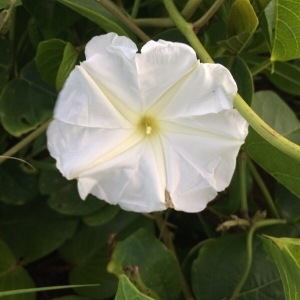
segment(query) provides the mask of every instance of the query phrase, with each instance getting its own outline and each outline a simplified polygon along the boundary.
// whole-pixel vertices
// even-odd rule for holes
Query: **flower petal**
[[[79,177],[82,173],[94,168],[98,165],[116,156],[137,144],[142,138],[137,132],[132,129],[115,129],[95,128],[83,127],[66,123],[59,120],[53,120],[48,128],[47,133],[48,148],[52,156],[56,159],[58,168],[65,177],[69,179],[73,179]]]
[[[176,117],[180,117],[198,115],[203,115],[209,113],[216,113],[224,109],[231,109],[233,106],[233,98],[237,91],[237,87],[235,82],[229,71],[221,65],[217,64],[200,64],[199,61],[190,72],[184,76],[173,86],[163,94],[159,100],[150,109],[149,114],[158,115],[162,118],[165,119]]]
[[[196,55],[193,49],[187,45],[180,43],[175,43],[163,41],[153,42],[155,41],[149,41],[141,50],[141,54],[137,54],[136,60],[136,64],[139,80],[141,93],[143,98],[143,109],[147,110],[172,86],[193,69],[197,63]]]
[[[124,111],[117,110],[90,77],[83,67],[77,66],[71,73],[66,82],[58,98],[55,109],[54,118],[65,122],[71,124],[90,127],[113,128],[132,128],[132,124],[124,116]]]
[[[149,144],[148,139],[144,140],[129,150],[122,153],[118,156],[97,166],[89,170],[80,176],[78,182],[78,187],[81,197],[85,198],[89,193],[112,204],[119,204],[125,210],[140,212],[147,212],[164,210],[166,207],[164,201],[165,194],[164,186],[161,182],[159,172],[156,166],[156,160],[154,152]]]
[[[230,183],[236,164],[236,157],[240,147],[243,143],[248,131],[248,124],[235,109],[231,110],[225,110],[215,114],[186,118],[177,118],[175,123],[164,123],[163,127],[165,131],[164,140],[168,140],[164,146],[165,151],[169,153],[166,157],[167,171],[171,167],[172,161],[170,157],[175,155],[170,155],[171,151],[178,153],[182,159],[175,168],[183,168],[180,164],[193,166],[195,170],[211,187],[217,191],[224,190]],[[168,188],[170,192],[177,193],[174,183],[169,182]]]
[[[137,48],[135,44],[126,37],[121,37],[111,34],[99,36],[92,39],[91,44],[87,44],[87,60],[80,65],[88,72],[90,76],[102,91],[115,107],[117,110],[121,111],[126,115],[129,121],[133,118],[129,111],[128,115],[128,108],[136,114],[140,113],[142,109],[142,104],[135,61]]]

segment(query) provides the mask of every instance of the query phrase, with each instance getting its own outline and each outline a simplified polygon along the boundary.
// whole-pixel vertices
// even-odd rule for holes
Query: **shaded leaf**
[[[3,126],[9,133],[17,137],[36,128],[50,118],[52,115],[56,95],[55,91],[42,81],[34,63],[35,62],[31,62],[22,70],[20,79],[14,79],[5,86],[0,98],[0,113]]]
[[[59,2],[51,0],[42,0],[44,1],[36,0],[22,0],[23,5],[36,20],[38,29],[42,32],[45,38],[52,38],[56,36],[66,29],[67,29],[78,20],[79,20],[81,16],[75,12],[60,4]]]
[[[57,0],[61,3],[71,8],[82,15],[94,22],[102,28],[107,32],[114,32],[120,35],[128,36],[128,31],[126,30],[126,26],[117,19],[106,9],[94,0]]]
[[[49,195],[48,202],[47,202],[50,207],[61,214],[77,216],[81,216],[88,215],[96,211],[105,206],[105,202],[98,199],[90,194],[83,202],[78,193],[77,186],[77,181],[75,180],[70,181],[64,178],[58,170],[50,171],[52,170],[43,170],[41,174],[39,184],[40,190],[42,194]]]
[[[77,293],[83,296],[99,299],[106,299],[115,295],[118,282],[117,277],[107,272],[107,265],[114,243],[114,237],[116,234],[118,238],[123,238],[127,236],[138,226],[148,228],[151,223],[149,220],[139,214],[120,211],[120,213],[108,223],[103,226],[97,226],[93,227],[82,225],[72,239],[67,242],[61,247],[60,251],[61,257],[73,266],[69,276],[69,280],[71,284],[92,284],[99,283],[100,286],[87,289],[75,289]]]
[[[78,220],[74,218],[65,218],[51,210],[40,199],[39,203],[35,202],[27,205],[18,207],[2,204],[0,206],[0,237],[9,245],[16,258],[23,258],[27,263],[38,259],[48,254],[56,249],[60,246],[73,235],[77,225]]]
[[[38,194],[38,177],[36,173],[29,169],[27,170],[20,162],[13,160],[8,160],[0,166],[0,192],[1,202],[18,205],[24,204],[34,199]]]
[[[35,284],[25,269],[23,268],[21,263],[17,261],[8,246],[4,242],[4,241],[0,239],[0,254],[1,252],[0,259],[0,298],[2,297],[1,292],[12,290],[27,288],[34,288]],[[31,294],[27,294],[19,295],[18,300],[35,300],[35,294],[33,293]],[[8,296],[4,298],[7,300],[16,300],[16,296]]]
[[[275,62],[274,67],[270,68],[265,72],[264,72],[270,81],[277,87],[281,90],[287,93],[298,96],[300,95],[300,68],[290,63],[284,62]]]
[[[193,262],[191,276],[192,286],[197,300],[214,300],[225,299],[231,295],[234,289],[239,282],[246,265],[246,234],[235,234],[221,237],[217,239],[207,241],[200,249],[197,259]],[[239,300],[256,300],[283,299],[283,290],[279,275],[275,267],[266,257],[259,239],[255,238],[253,245],[253,257],[252,264],[249,276],[239,295]]]
[[[265,246],[265,249],[277,266],[283,283],[285,296],[285,300],[298,300],[300,297],[299,283],[300,281],[300,239],[286,238],[277,238],[269,236],[263,236],[262,240]]]
[[[140,229],[124,240],[117,243],[108,266],[108,270],[120,276],[124,272],[123,268],[127,266],[135,266],[138,268],[141,279],[146,286],[148,288],[154,291],[161,299],[176,299],[180,292],[180,283],[178,266],[174,257],[168,249],[152,235],[144,230]]]

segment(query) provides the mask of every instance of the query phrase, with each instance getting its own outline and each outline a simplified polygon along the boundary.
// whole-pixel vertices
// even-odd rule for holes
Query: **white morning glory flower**
[[[229,185],[235,168],[238,151],[248,132],[248,124],[233,107],[233,97],[237,90],[235,82],[227,69],[217,64],[203,64],[199,62],[193,49],[186,44],[163,41],[150,41],[137,54],[137,47],[130,39],[111,33],[95,37],[86,46],[86,60],[73,70],[67,80],[58,98],[53,120],[47,132],[49,152],[56,159],[58,168],[67,179],[77,179],[80,196],[84,199],[89,193],[112,204],[119,204],[123,209],[138,212],[147,212],[164,210],[168,207],[187,212],[197,212],[203,210],[209,201]]]

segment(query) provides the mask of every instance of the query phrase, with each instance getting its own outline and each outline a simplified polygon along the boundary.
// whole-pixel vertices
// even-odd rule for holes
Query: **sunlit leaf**
[[[251,158],[252,158],[271,175],[290,190],[297,195],[300,196],[300,163],[296,160],[278,150],[259,136],[254,130],[250,129],[244,148]],[[285,137],[291,139],[296,142],[300,143],[300,124],[295,114],[282,99],[273,92],[269,91],[262,91],[255,94],[252,103],[253,110],[267,123]]]
[[[300,57],[300,2],[291,0],[276,0],[275,16],[276,20],[274,37],[271,58],[272,61],[284,61],[294,59]]]
[[[298,300],[300,297],[299,283],[300,281],[300,239],[288,238],[277,238],[269,236],[264,236],[262,239],[265,246],[265,249],[277,266],[283,283],[285,296],[285,300]]]
[[[237,54],[241,52],[245,47],[251,38],[254,33],[256,29],[258,24],[258,20],[255,12],[252,6],[248,0],[236,0],[232,5],[228,19],[228,25],[227,29],[228,33],[228,39],[219,43],[227,48],[232,52]]]
[[[120,275],[119,278],[119,282],[116,297],[115,295],[115,300],[130,300],[134,299],[139,300],[148,300],[153,299],[141,293],[132,283],[128,278],[128,277],[124,275]]]

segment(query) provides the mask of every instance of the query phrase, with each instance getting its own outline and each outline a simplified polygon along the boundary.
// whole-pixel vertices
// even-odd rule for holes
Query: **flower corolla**
[[[229,71],[219,64],[204,64],[199,62],[193,49],[186,44],[163,41],[150,41],[144,45],[138,54],[136,45],[129,39],[112,33],[91,38],[85,49],[86,59],[72,71],[59,95],[54,114],[54,118],[47,131],[49,153],[56,159],[57,167],[67,179],[77,179],[79,193],[82,199],[91,194],[112,204],[118,204],[125,210],[140,212],[160,211],[169,207],[186,212],[197,212],[203,210],[209,201],[213,200],[219,191],[224,190],[230,183],[236,164],[236,157],[248,131],[248,124],[233,107],[233,98],[237,91],[237,86]]]

